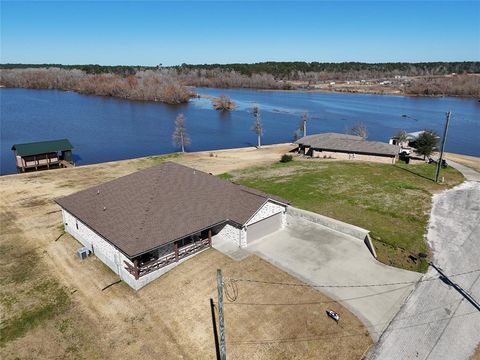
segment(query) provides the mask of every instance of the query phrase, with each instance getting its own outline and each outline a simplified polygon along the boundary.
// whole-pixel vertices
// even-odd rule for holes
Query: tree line
[[[331,63],[309,62],[262,62],[250,64],[246,63],[220,64],[208,64],[196,65],[184,64],[174,67],[181,73],[193,70],[211,70],[218,69],[226,71],[234,71],[244,75],[251,76],[255,74],[268,74],[273,75],[276,79],[291,80],[300,80],[308,74],[317,73],[327,75],[329,79],[351,79],[358,78],[360,74],[365,78],[372,78],[398,75],[411,76],[445,75],[453,73],[480,73],[480,62],[469,61],[465,62],[429,62],[409,63],[405,62],[387,63],[371,63],[353,62]]]
[[[382,79],[395,76],[417,76],[408,79],[403,85],[403,93],[407,95],[435,95],[480,96],[480,75],[462,75],[466,73],[480,74],[480,62],[394,63],[371,64],[361,63],[320,63],[290,62],[266,62],[253,64],[205,65],[184,65],[171,67],[113,66],[87,65],[48,65],[6,64],[0,65],[0,84],[9,87],[72,90],[82,93],[117,97],[126,99],[160,101],[174,104],[188,101],[194,95],[188,87],[243,88],[266,89],[291,89],[297,86],[293,81],[301,81],[309,84],[330,80]],[[451,76],[440,76],[453,72],[461,75]]]
[[[480,73],[480,62],[476,61],[454,62],[419,62],[415,63],[403,62],[373,63],[351,62],[332,63],[324,62],[270,62],[219,64],[184,64],[177,66],[146,66],[136,65],[132,66],[122,65],[115,65],[111,66],[94,64],[65,65],[61,64],[0,64],[0,69],[35,68],[47,68],[78,69],[90,74],[112,73],[126,75],[132,75],[139,71],[152,70],[163,68],[175,69],[179,74],[188,73],[192,70],[209,70],[220,69],[228,72],[235,71],[242,75],[252,76],[254,74],[269,74],[278,79],[294,79],[298,74],[313,73],[347,74],[364,72],[374,74],[415,76],[444,75],[455,73]]]

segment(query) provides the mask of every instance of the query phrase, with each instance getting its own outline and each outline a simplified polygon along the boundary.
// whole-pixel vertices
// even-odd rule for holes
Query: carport
[[[363,241],[346,234],[294,216],[287,215],[287,227],[270,235],[265,236],[261,240],[250,243],[247,249],[305,282],[315,286],[322,286],[319,290],[341,303],[362,320],[369,330],[372,338],[376,341],[400,308],[406,298],[414,288],[414,284],[367,287],[322,287],[326,285],[354,285],[375,284],[418,281],[421,274],[391,267],[383,264],[374,259]]]

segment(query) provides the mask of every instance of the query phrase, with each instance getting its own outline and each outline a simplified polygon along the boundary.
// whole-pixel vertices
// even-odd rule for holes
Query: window
[[[78,231],[79,228],[78,223],[77,219],[75,223],[76,223],[76,228]]]

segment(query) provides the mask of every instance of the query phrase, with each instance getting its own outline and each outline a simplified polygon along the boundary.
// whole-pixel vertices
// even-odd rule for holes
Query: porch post
[[[136,258],[133,263],[134,263],[134,276],[137,281],[139,278],[139,274],[138,261]]]
[[[175,254],[175,261],[178,262],[179,260],[178,244],[176,243],[174,244]]]
[[[208,235],[209,247],[212,247],[212,231],[210,228],[208,231]]]

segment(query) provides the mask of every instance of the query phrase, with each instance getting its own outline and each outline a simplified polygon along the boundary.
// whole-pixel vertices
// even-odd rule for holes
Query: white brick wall
[[[185,258],[176,263],[170,265],[141,277],[137,280],[125,269],[124,261],[132,262],[116,248],[68,212],[62,209],[62,213],[65,230],[86,247],[90,249],[96,256],[117,274],[131,287],[137,290],[165,273],[190,257]],[[247,234],[245,228],[238,228],[228,224],[216,235],[232,242],[240,247],[247,247]],[[271,202],[267,202],[251,218],[246,225],[251,224],[278,213],[282,212],[282,227],[286,227],[286,222],[285,207]]]
[[[283,228],[286,223],[286,217],[285,215],[286,207],[269,201],[263,205],[245,225],[249,225],[271,216],[280,212],[284,213],[282,217],[282,226]]]
[[[218,236],[226,240],[234,243],[238,246],[241,246],[241,234],[242,230],[229,224],[228,224],[223,227],[223,229],[215,236]]]
[[[76,219],[73,215],[64,210],[62,210],[65,231],[69,233],[81,243],[88,248],[103,262],[123,279],[125,273],[132,277],[129,273],[124,270],[124,265],[123,261],[125,260],[131,263],[123,254],[101,237],[80,221]]]
[[[182,259],[178,262],[169,265],[141,277],[137,281],[125,268],[124,260],[133,265],[131,261],[112,245],[68,212],[62,209],[62,213],[65,230],[86,247],[90,249],[103,262],[133,289],[137,290],[154,280],[189,258],[196,255],[202,251]],[[236,230],[238,235],[239,229]]]
[[[240,232],[240,247],[246,247],[247,245],[247,233],[245,229],[246,228],[242,228]]]

